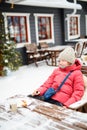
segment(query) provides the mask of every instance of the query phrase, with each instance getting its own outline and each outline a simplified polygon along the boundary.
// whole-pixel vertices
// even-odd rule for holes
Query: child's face
[[[70,63],[65,60],[60,60],[59,62],[59,66],[60,68],[64,68],[71,65],[71,63]]]

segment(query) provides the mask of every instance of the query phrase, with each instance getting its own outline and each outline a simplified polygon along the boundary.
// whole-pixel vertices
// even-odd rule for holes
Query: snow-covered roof
[[[66,0],[6,0],[7,3],[12,3],[20,5],[34,6],[45,7],[59,8],[63,8],[74,9],[82,9],[82,6],[81,5],[76,3],[75,1],[73,2],[69,2]]]

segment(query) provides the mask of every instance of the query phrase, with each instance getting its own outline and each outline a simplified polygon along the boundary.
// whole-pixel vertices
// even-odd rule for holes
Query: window
[[[54,43],[54,35],[53,20],[53,15],[51,14],[34,14],[35,16],[35,20],[36,34],[37,43],[41,42],[45,42],[50,43],[50,42]]]
[[[23,45],[22,43],[26,43],[30,42],[30,38],[29,23],[29,14],[25,14],[21,13],[23,14],[19,13],[18,14],[16,13],[3,13],[5,17],[5,24],[6,34],[8,34],[9,32],[10,38],[14,38],[14,40],[20,47],[21,43]]]
[[[67,21],[68,25],[67,24],[68,30],[68,40],[75,39],[75,38],[79,38],[80,36],[80,15],[68,15],[67,19],[68,17]]]

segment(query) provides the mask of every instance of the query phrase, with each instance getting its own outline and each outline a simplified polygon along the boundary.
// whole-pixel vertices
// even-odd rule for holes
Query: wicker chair
[[[49,47],[49,45],[45,42],[41,42],[43,43],[39,43],[39,44],[41,48],[41,49],[45,49]]]
[[[80,58],[82,54],[84,47],[85,47],[83,42],[78,42],[77,44],[76,42],[75,49],[75,54],[77,58]]]
[[[83,74],[84,85],[85,89],[84,94],[80,101],[78,101],[70,105],[69,108],[74,110],[82,112],[87,113],[87,77]]]

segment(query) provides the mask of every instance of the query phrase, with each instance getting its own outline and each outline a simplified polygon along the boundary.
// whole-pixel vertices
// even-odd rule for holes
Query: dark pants
[[[60,106],[63,106],[63,104],[55,100],[50,98],[51,99],[45,100],[44,100],[43,96],[36,96],[28,95],[28,97],[30,97],[44,101],[50,103]]]

